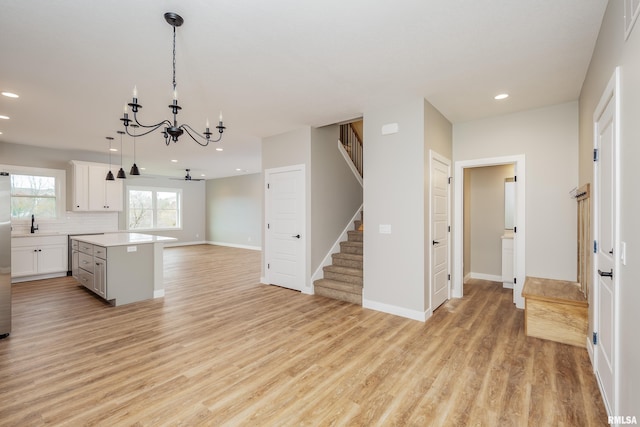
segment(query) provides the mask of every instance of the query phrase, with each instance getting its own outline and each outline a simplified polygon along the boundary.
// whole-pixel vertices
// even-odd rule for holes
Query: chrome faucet
[[[37,225],[34,225],[35,217],[34,219],[34,214],[32,214],[31,219],[31,227],[30,231],[32,234],[39,229]]]

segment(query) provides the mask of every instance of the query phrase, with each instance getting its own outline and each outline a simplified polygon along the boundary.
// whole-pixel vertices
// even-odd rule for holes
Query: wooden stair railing
[[[363,176],[363,145],[358,135],[353,128],[352,123],[347,123],[349,124],[340,125],[340,140],[361,177]]]

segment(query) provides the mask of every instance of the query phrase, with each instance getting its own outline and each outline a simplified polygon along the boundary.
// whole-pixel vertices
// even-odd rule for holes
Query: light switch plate
[[[386,135],[398,133],[399,129],[398,123],[390,123],[382,126],[381,133],[382,131],[382,135]]]
[[[379,224],[379,233],[382,234],[391,234],[391,225],[389,224]]]
[[[137,250],[137,246],[128,246],[127,248],[127,252],[136,252]]]

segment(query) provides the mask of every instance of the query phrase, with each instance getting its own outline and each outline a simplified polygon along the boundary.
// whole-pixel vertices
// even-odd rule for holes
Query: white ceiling
[[[178,143],[165,148],[160,132],[137,139],[137,163],[149,174],[183,176],[185,167],[191,168],[194,179],[203,173],[210,178],[260,172],[260,138],[306,126],[327,125],[359,117],[368,109],[409,97],[425,97],[453,123],[577,100],[604,13],[607,0],[325,0],[321,1],[279,0],[119,0],[97,1],[65,0],[3,1],[0,12],[0,91],[17,92],[20,99],[0,98],[0,113],[12,118],[0,121],[0,141],[38,146],[107,152],[106,136],[117,136],[124,104],[130,101],[133,85],[137,85],[139,102],[144,106],[138,118],[148,124],[170,117],[172,28],[163,20],[164,11],[179,13],[186,21],[177,31],[177,79],[179,100],[183,109],[177,118],[201,131],[207,118],[214,124],[221,109],[228,128],[223,137],[224,152],[198,146],[184,134]],[[132,154],[131,138],[125,136],[124,163],[130,166]],[[492,97],[504,91],[512,96],[498,103]]]

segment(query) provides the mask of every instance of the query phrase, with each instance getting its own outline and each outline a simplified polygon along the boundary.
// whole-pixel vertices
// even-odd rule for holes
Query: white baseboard
[[[160,298],[165,296],[165,292],[164,289],[160,289],[158,290],[154,290],[153,298]]]
[[[262,250],[262,247],[260,246],[244,245],[231,243],[215,241],[207,241],[206,244],[213,245],[229,247],[245,249],[260,251]]]
[[[514,287],[513,283],[509,282],[503,282],[503,288],[508,289],[514,289]]]
[[[11,278],[11,283],[17,283],[45,279],[63,277],[67,277],[67,273],[65,270],[64,272],[44,274],[38,275],[27,276],[15,277]]]
[[[205,244],[207,243],[204,241],[192,241],[190,242],[184,242],[166,243],[165,242],[164,247],[174,247],[187,246]]]
[[[500,282],[502,283],[502,276],[500,275],[492,275],[488,274],[471,272],[469,275],[471,279],[476,279]]]
[[[403,317],[418,321],[425,322],[432,314],[430,309],[424,312],[409,309],[379,302],[370,300],[363,298],[362,306],[369,309]]]
[[[356,212],[341,234],[334,243],[319,266],[314,273],[311,278],[311,284],[315,281],[323,278],[323,267],[331,265],[332,261],[332,254],[340,252],[340,243],[348,239],[348,231],[354,230],[354,223],[362,211],[363,205],[360,205]],[[343,144],[339,143],[340,147]]]

